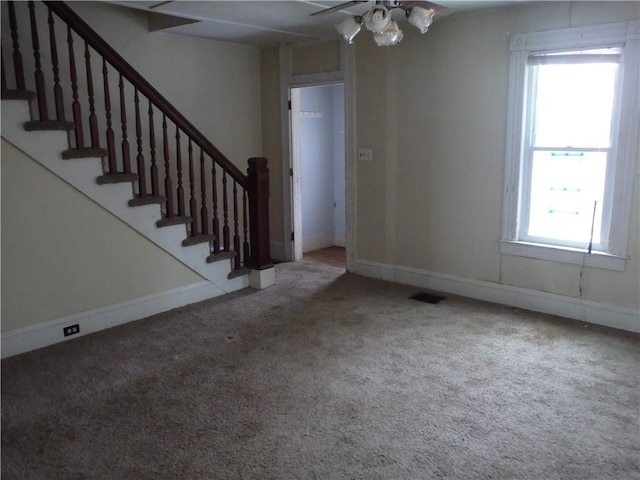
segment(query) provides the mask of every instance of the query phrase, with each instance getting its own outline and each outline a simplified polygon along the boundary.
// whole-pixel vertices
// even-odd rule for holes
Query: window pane
[[[562,152],[537,151],[533,152],[531,196],[528,231],[526,235],[581,243],[586,246],[589,242],[593,215],[594,202],[597,202],[593,239],[593,244],[600,243],[601,215],[604,193],[607,153],[601,152]]]
[[[589,63],[583,64],[540,65],[534,68],[538,68],[535,104],[535,119],[534,146],[557,147],[561,148],[570,146],[578,148],[591,147],[609,147],[616,76],[618,65],[609,63]]]

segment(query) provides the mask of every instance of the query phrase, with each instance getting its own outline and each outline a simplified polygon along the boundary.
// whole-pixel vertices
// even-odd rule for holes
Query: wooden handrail
[[[81,37],[110,64],[128,80],[139,92],[145,96],[163,113],[170,119],[213,159],[217,163],[240,185],[245,188],[247,183],[245,175],[161,94],[109,45],[64,2],[54,1],[43,1],[49,8]]]

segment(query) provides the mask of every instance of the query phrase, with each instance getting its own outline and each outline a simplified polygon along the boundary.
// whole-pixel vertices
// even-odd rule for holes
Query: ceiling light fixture
[[[375,32],[373,36],[375,41],[378,46],[391,46],[395,45],[401,41],[403,37],[403,32],[399,29],[396,21],[392,21],[388,27],[384,31],[380,32]]]
[[[368,11],[367,11],[363,17],[365,26],[367,29],[375,33],[382,33],[390,26],[391,20],[389,10],[383,6],[376,6]]]
[[[420,6],[416,6],[411,9],[411,11],[407,11],[407,15],[409,23],[418,29],[422,34],[426,33],[428,29],[433,22],[435,11],[434,9],[426,9]]]
[[[360,31],[363,24],[367,29],[373,33],[374,40],[378,46],[390,46],[395,45],[401,41],[403,37],[403,33],[398,26],[397,22],[392,20],[391,11],[383,5],[376,5],[363,15],[354,15],[346,19],[342,22],[336,25],[337,30],[349,44],[352,44],[355,37]],[[433,22],[436,11],[434,8],[426,8],[418,6],[414,6],[410,8],[403,8],[409,23],[415,27],[422,33],[426,33],[429,27]]]
[[[335,26],[338,31],[349,44],[352,44],[355,37],[361,30],[361,25],[362,21],[361,17],[356,16],[350,17]]]

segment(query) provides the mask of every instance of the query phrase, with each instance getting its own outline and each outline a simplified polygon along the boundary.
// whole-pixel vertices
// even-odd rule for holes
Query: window
[[[599,250],[606,250],[607,243],[602,234],[606,232],[604,215],[610,211],[612,189],[605,189],[608,166],[613,164],[611,158],[615,151],[616,130],[613,113],[619,110],[616,106],[620,49],[612,48],[605,50],[589,50],[535,54],[529,56],[527,66],[527,90],[529,113],[526,117],[523,168],[523,176],[530,180],[523,184],[521,215],[518,238],[533,242],[582,247],[589,244]]]
[[[505,206],[501,247],[502,253],[624,270],[637,149],[638,115],[638,21],[577,28],[511,36],[509,102],[505,178]]]

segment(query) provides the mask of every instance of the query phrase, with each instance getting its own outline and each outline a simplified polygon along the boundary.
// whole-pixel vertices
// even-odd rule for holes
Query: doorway
[[[293,247],[295,261],[311,259],[315,261],[325,258],[330,252],[331,264],[336,265],[336,260],[344,268],[346,260],[346,201],[345,136],[345,103],[343,82],[337,84],[291,88],[291,136],[292,166],[291,174],[292,190]]]

